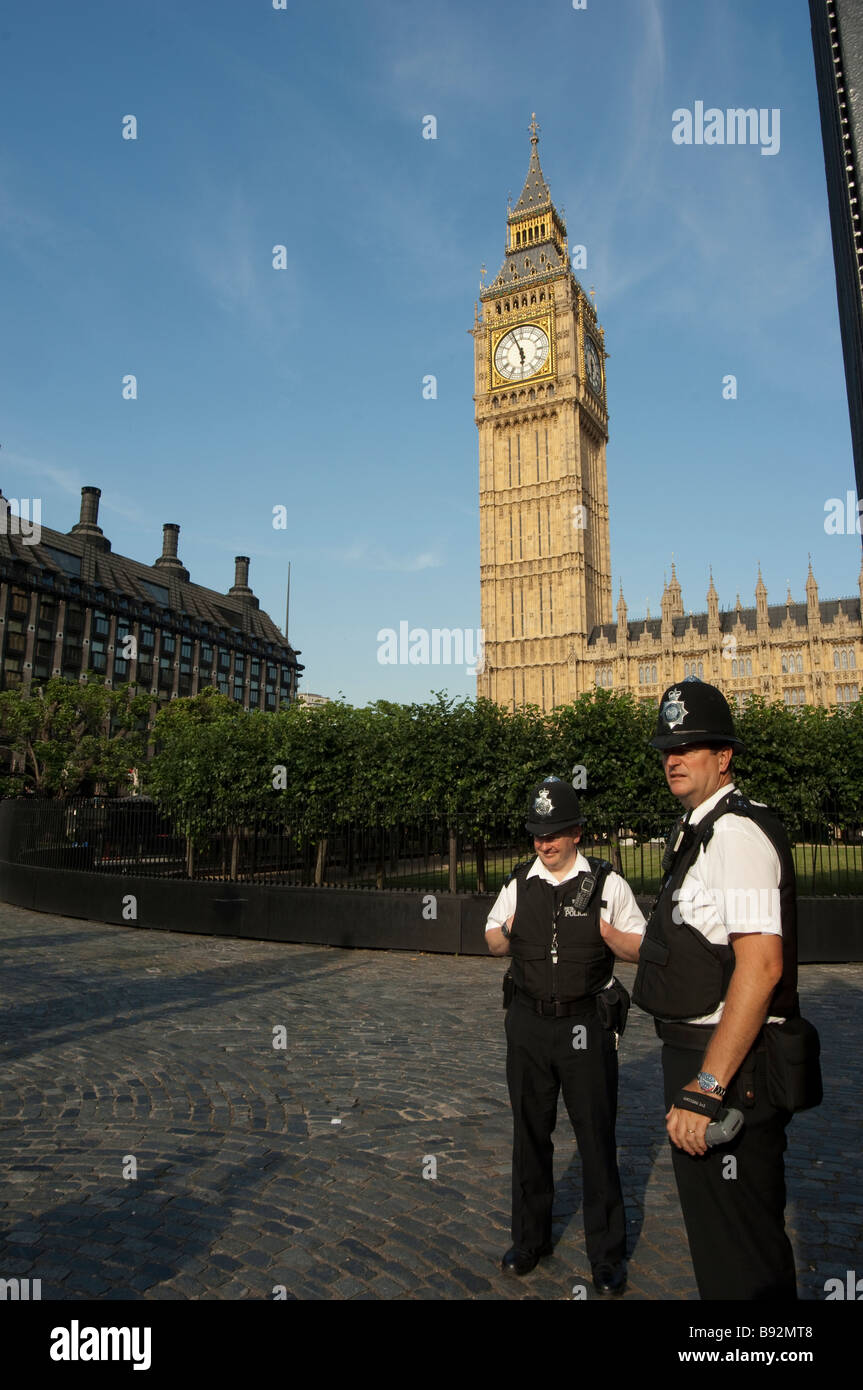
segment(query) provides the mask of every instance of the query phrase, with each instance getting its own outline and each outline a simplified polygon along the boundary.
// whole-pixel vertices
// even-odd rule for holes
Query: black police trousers
[[[723,1104],[742,1110],[745,1127],[732,1142],[709,1149],[705,1156],[693,1156],[672,1146],[673,1166],[701,1300],[789,1301],[797,1299],[794,1254],[783,1223],[786,1197],[783,1156],[787,1145],[785,1132],[791,1113],[771,1106],[766,1091],[766,1055],[762,1044],[755,1050],[754,1105],[747,1109],[738,1088],[740,1073],[733,1079]],[[703,1051],[663,1043],[662,1054],[666,1108],[670,1106],[677,1091],[695,1078],[702,1065]]]
[[[584,1227],[587,1253],[591,1266],[624,1261],[626,1252],[624,1206],[617,1164],[615,1130],[617,1103],[618,1063],[613,1034],[600,1026],[594,1000],[588,1000],[578,1013],[564,1018],[542,1017],[517,996],[506,1012],[507,1075],[514,1125],[512,1175],[512,1238],[514,1246],[530,1252],[550,1243],[554,1192],[552,1135],[556,1121],[558,1097],[561,1091],[575,1133],[582,1167]]]

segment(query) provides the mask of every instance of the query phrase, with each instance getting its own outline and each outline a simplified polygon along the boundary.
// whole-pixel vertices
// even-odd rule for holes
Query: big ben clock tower
[[[593,306],[570,268],[565,224],[552,203],[538,157],[538,128],[535,115],[531,123],[531,157],[523,192],[508,214],[505,260],[497,278],[481,291],[481,315],[475,315],[475,416],[479,434],[479,482],[481,562],[481,617],[485,642],[485,661],[478,678],[478,693],[510,707],[532,702],[547,710],[571,700],[593,681],[583,663],[588,635],[598,625],[612,622],[606,459],[607,427],[604,337]]]

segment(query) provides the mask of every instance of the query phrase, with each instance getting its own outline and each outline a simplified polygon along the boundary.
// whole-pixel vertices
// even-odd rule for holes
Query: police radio
[[[715,1118],[708,1126],[704,1136],[706,1144],[711,1147],[727,1143],[734,1139],[743,1127],[744,1119],[742,1111],[735,1108],[721,1108],[717,1113]]]
[[[581,885],[571,901],[572,907],[578,912],[585,912],[590,903],[596,886],[596,875],[592,873],[587,873],[582,876]]]

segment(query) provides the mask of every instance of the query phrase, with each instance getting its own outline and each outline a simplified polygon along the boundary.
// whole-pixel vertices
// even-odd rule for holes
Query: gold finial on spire
[[[538,142],[538,133],[541,128],[538,123],[536,117],[536,112],[532,113],[532,117],[529,129],[531,133],[531,143],[535,149]]]

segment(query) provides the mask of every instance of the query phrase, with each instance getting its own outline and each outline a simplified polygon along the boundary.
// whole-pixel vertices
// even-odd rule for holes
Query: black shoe
[[[625,1291],[627,1281],[626,1265],[622,1262],[617,1264],[606,1263],[597,1265],[593,1271],[593,1282],[596,1289],[601,1295],[620,1295]]]
[[[500,1265],[505,1273],[520,1277],[526,1275],[534,1269],[540,1258],[553,1253],[553,1246],[549,1243],[536,1250],[528,1251],[513,1246],[503,1257]]]

